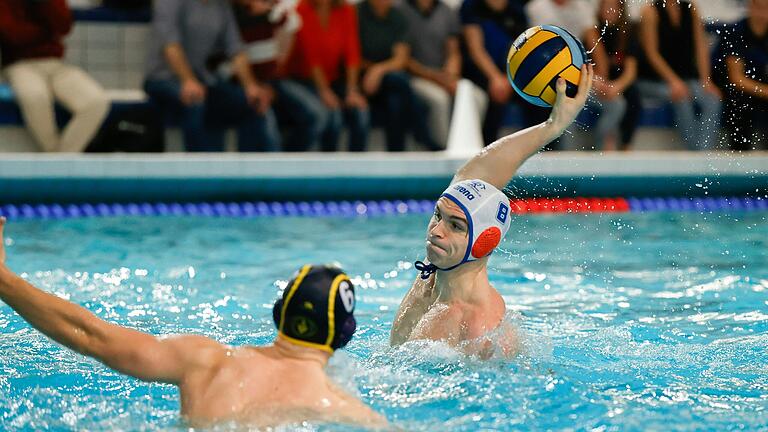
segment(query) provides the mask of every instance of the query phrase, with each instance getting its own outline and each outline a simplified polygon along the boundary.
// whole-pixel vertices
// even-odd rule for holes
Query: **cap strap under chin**
[[[421,272],[420,279],[428,279],[431,274],[435,273],[438,269],[434,264],[430,263],[425,263],[422,261],[415,261],[414,267]]]

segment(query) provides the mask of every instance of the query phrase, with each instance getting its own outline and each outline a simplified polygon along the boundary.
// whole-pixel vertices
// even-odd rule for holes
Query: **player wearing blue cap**
[[[376,427],[387,425],[386,421],[361,402],[336,387],[325,374],[324,367],[335,350],[343,347],[351,339],[356,327],[354,318],[355,294],[353,284],[339,268],[327,266],[304,266],[289,283],[280,299],[274,304],[273,315],[279,334],[272,345],[259,347],[254,346],[230,347],[203,336],[187,335],[161,338],[103,321],[81,307],[38,289],[6,268],[3,232],[5,219],[0,216],[0,298],[34,327],[52,339],[119,372],[146,381],[170,383],[178,386],[181,400],[181,413],[191,426],[204,426],[231,420],[254,428],[308,420],[353,423]]]
[[[562,78],[557,81],[557,99],[548,120],[543,123],[502,138],[486,147],[459,169],[451,183],[438,200],[427,230],[426,247],[426,262],[416,261],[416,267],[421,273],[403,300],[395,316],[390,341],[392,346],[419,339],[441,340],[468,353],[488,357],[496,351],[492,342],[483,336],[501,326],[506,312],[505,302],[500,294],[490,285],[487,272],[488,257],[499,243],[509,228],[511,215],[509,200],[501,191],[509,182],[520,165],[544,146],[561,135],[583,108],[592,85],[593,67],[585,65],[582,69],[578,93],[572,98],[565,95],[566,84]],[[518,351],[514,329],[505,326],[496,340],[504,355],[512,355]]]

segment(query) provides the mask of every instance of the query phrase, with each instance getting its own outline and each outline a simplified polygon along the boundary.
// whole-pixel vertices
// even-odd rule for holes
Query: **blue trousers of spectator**
[[[688,80],[686,83],[692,98],[687,100],[672,103],[675,117],[675,123],[678,128],[683,139],[689,149],[694,150],[710,150],[716,147],[717,136],[720,126],[722,102],[714,95],[704,90],[697,80]],[[637,85],[638,89],[643,97],[658,100],[671,101],[669,88],[665,82],[644,80],[638,80]],[[700,119],[696,116],[696,104],[701,112]]]
[[[406,131],[411,130],[416,141],[424,145],[432,151],[440,148],[430,133],[427,119],[429,112],[429,108],[423,100],[415,95],[410,83],[410,76],[404,72],[388,72],[383,77],[378,92],[370,98],[371,109],[382,113],[387,147],[388,151],[405,151]]]
[[[275,116],[271,109],[262,115],[249,105],[242,87],[234,82],[220,82],[207,86],[206,99],[204,103],[186,105],[181,102],[181,84],[175,80],[147,80],[143,86],[151,100],[161,108],[180,118],[180,125],[183,131],[185,150],[192,152],[207,152],[224,151],[224,136],[226,128],[232,126],[237,127],[239,151],[280,151],[280,138]]]
[[[370,121],[369,110],[353,108],[330,109],[322,101],[314,85],[310,81],[296,80],[280,80],[275,86],[280,107],[280,111],[284,113],[292,127],[291,133],[285,142],[285,150],[290,151],[305,151],[319,146],[320,151],[328,152],[337,151],[343,125],[347,124],[349,135],[348,151],[358,152],[366,149]],[[343,101],[345,96],[344,82],[335,82],[332,86],[339,99]]]

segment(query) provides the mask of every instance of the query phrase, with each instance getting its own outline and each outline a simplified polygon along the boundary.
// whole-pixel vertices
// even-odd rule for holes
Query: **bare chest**
[[[435,302],[418,321],[408,340],[440,340],[455,345],[467,340],[475,339],[496,328],[501,320],[499,314],[492,311],[481,311],[475,307],[463,305],[451,305]]]

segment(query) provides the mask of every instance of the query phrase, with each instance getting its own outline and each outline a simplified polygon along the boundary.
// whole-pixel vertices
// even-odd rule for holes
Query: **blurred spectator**
[[[484,143],[489,144],[496,141],[508,103],[512,102],[522,104],[526,124],[533,124],[546,119],[548,114],[524,102],[516,95],[507,78],[506,67],[508,50],[514,40],[527,29],[528,23],[520,0],[464,0],[460,10],[460,16],[464,35],[466,52],[464,66],[464,75],[479,87],[486,90],[489,100],[482,127]]]
[[[628,16],[626,2],[622,0],[601,0],[598,11],[598,22],[603,25],[600,32],[608,63],[608,80],[603,87],[602,99],[624,98],[626,109],[620,125],[617,139],[619,150],[627,150],[631,142],[638,125],[641,108],[640,101],[640,95],[635,83],[637,76],[637,59],[639,47],[637,43],[634,30]],[[609,141],[603,142],[603,149],[608,150],[612,149]],[[597,131],[597,137],[605,136],[605,131]],[[598,123],[598,130],[602,126]],[[603,107],[609,109],[607,105]]]
[[[242,40],[245,46],[244,50],[250,64],[254,77],[265,86],[277,79],[279,69],[284,68],[290,47],[293,43],[294,36],[300,25],[300,20],[294,8],[288,5],[286,1],[274,0],[234,0],[234,12]]]
[[[224,133],[227,126],[234,125],[238,127],[238,147],[240,151],[277,151],[280,145],[277,125],[270,107],[271,97],[270,91],[254,78],[245,54],[233,12],[229,0],[162,0],[153,2],[153,27],[145,88],[151,99],[164,109],[180,114],[185,146],[188,151],[222,151],[224,146]],[[214,68],[221,57],[232,60],[232,68],[240,84],[216,76]]]
[[[361,75],[361,87],[364,93],[369,99],[374,114],[382,113],[388,151],[404,151],[406,130],[411,126],[417,140],[433,150],[438,148],[429,135],[426,120],[427,109],[421,101],[416,99],[411,88],[410,77],[405,71],[409,59],[410,47],[406,41],[407,33],[407,23],[400,10],[393,8],[393,0],[362,0],[357,6],[363,69]]]
[[[461,53],[459,44],[461,29],[458,13],[440,0],[406,0],[401,4],[400,9],[406,19],[408,31],[408,40],[411,47],[411,56],[408,63],[408,70],[414,76],[411,81],[412,88],[418,97],[428,102],[430,133],[438,143],[447,143],[452,102],[461,76]]]
[[[726,91],[724,120],[729,135],[731,148],[735,150],[753,150],[764,147],[768,137],[768,0],[747,0],[747,18],[736,24],[735,28],[722,39],[716,51],[716,57],[720,63],[716,65],[716,76],[720,76]]]
[[[532,25],[555,25],[563,28],[582,41],[586,49],[592,53],[592,59],[595,65],[596,78],[593,85],[594,92],[590,97],[587,104],[588,109],[598,112],[598,118],[595,127],[595,139],[597,148],[608,149],[615,149],[619,126],[626,110],[626,101],[622,95],[624,82],[615,82],[609,78],[610,65],[605,46],[598,43],[599,34],[596,28],[596,19],[591,6],[581,0],[532,0],[525,8]],[[634,78],[633,74],[628,74],[625,79],[631,83]],[[566,133],[562,140],[567,140],[571,135]]]
[[[143,9],[147,9],[151,8],[152,0],[100,0],[101,5],[105,7],[113,9],[136,10]],[[91,1],[91,5],[95,4]]]
[[[319,140],[321,151],[336,151],[345,118],[349,129],[349,139],[348,150],[353,151],[362,151],[366,148],[369,123],[369,115],[367,101],[360,91],[358,84],[361,58],[356,10],[342,0],[301,0],[297,9],[303,25],[298,32],[287,63],[287,79],[280,82],[280,97],[294,115],[314,118],[313,124],[320,125],[316,130],[307,130],[307,137],[302,146],[288,150],[299,151],[314,147]]]
[[[690,149],[700,149],[705,150],[714,148],[719,127],[721,104],[721,91],[711,82],[710,57],[704,26],[694,5],[688,0],[671,1],[657,0],[642,8],[640,23],[640,41],[643,55],[639,58],[639,74],[638,87],[643,97],[671,101],[674,108],[676,124],[685,142]],[[694,105],[698,105],[702,115],[697,119]]]
[[[0,50],[2,54],[2,67],[14,91],[22,113],[29,130],[43,150],[49,152],[82,152],[97,132],[109,109],[109,100],[101,86],[82,70],[62,61],[64,50],[62,40],[72,29],[72,16],[65,0],[2,0],[0,4]],[[59,134],[54,113],[54,99],[72,113],[72,118]]]
[[[253,75],[265,88],[271,98],[275,99],[274,106],[279,117],[288,119],[291,127],[284,130],[283,145],[286,150],[305,146],[308,141],[312,139],[307,133],[321,128],[318,117],[305,115],[301,110],[291,112],[290,107],[281,107],[279,72],[285,69],[288,54],[294,42],[294,36],[301,24],[294,7],[290,2],[283,0],[233,0],[235,15]],[[225,64],[220,70],[224,75],[231,74]]]

